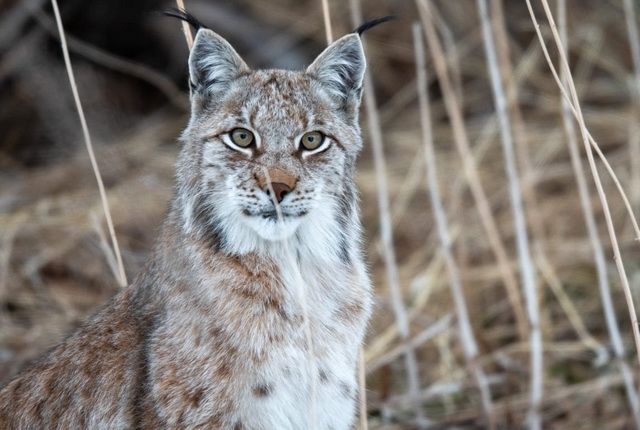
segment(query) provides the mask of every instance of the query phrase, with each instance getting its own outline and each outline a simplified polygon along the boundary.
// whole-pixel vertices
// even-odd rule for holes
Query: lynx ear
[[[202,27],[197,33],[189,57],[189,71],[192,90],[199,93],[214,93],[226,90],[231,82],[241,74],[249,70],[247,65],[228,42],[223,38],[211,30]]]
[[[362,85],[365,71],[366,63],[363,47],[358,34],[348,34],[329,45],[314,61],[307,69],[307,73],[318,79],[325,89],[337,103],[346,108],[358,108],[362,92]]]

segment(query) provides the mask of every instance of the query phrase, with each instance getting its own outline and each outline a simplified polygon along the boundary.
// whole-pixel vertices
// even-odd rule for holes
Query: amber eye
[[[229,134],[231,139],[233,143],[242,148],[246,148],[250,146],[254,143],[254,136],[252,132],[244,128],[234,128]]]
[[[308,132],[303,135],[301,139],[301,145],[304,149],[309,151],[317,149],[324,141],[325,137],[321,132],[315,131],[311,131],[313,132]]]

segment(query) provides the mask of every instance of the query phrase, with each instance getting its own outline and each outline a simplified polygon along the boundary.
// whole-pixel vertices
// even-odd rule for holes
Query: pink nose
[[[265,192],[270,195],[271,193],[271,189],[273,190],[274,196],[278,203],[282,202],[285,196],[292,191],[291,187],[285,183],[277,182],[273,182],[265,188]]]

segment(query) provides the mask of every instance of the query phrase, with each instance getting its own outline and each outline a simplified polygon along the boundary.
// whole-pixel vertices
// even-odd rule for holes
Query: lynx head
[[[178,165],[178,206],[186,231],[207,237],[215,247],[233,253],[251,252],[287,240],[305,242],[307,246],[331,248],[330,253],[341,258],[348,257],[346,238],[358,232],[357,203],[353,179],[356,157],[362,146],[358,118],[365,64],[363,48],[358,34],[349,34],[331,44],[304,71],[266,70],[251,70],[229,43],[210,29],[199,28],[189,58],[192,109],[190,122],[182,137],[184,145]]]

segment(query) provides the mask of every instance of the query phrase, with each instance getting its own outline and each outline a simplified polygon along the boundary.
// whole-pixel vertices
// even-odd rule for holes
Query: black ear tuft
[[[176,8],[169,8],[163,11],[163,13],[166,16],[172,17],[186,22],[190,24],[196,31],[202,28],[207,28],[197,19],[191,14],[185,10],[180,9]]]
[[[364,32],[380,24],[396,19],[396,16],[384,16],[386,17],[377,18],[367,21],[362,24],[352,32],[361,36]]]

